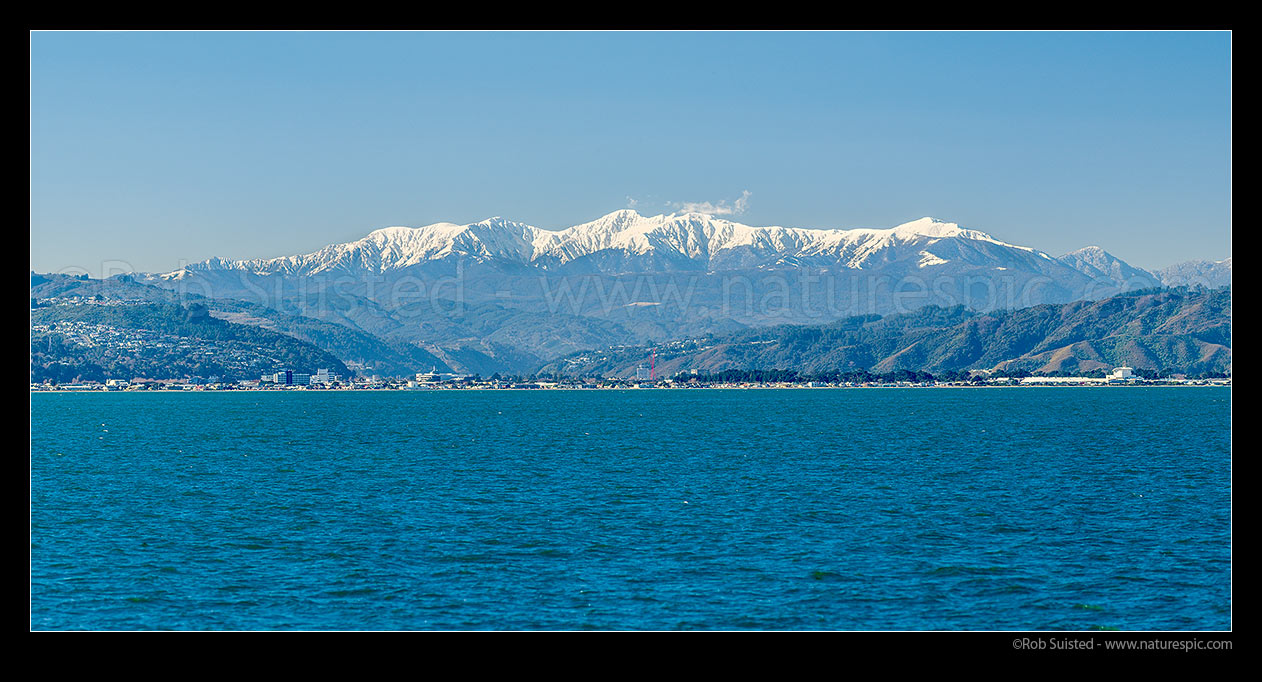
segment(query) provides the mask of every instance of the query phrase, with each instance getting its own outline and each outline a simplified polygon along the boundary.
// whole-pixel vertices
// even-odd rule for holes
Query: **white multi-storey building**
[[[328,369],[319,369],[316,374],[310,377],[310,384],[327,385],[331,385],[339,380],[339,376],[335,374],[331,374]]]
[[[1114,368],[1108,379],[1113,380],[1134,380],[1139,378],[1133,374],[1133,368],[1125,366]]]

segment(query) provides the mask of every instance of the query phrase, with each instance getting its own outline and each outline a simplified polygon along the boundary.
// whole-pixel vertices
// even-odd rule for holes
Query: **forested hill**
[[[634,376],[637,365],[647,367],[654,352],[658,377],[682,371],[716,372],[724,370],[783,369],[807,373],[858,371],[888,372],[903,369],[935,373],[966,370],[994,370],[1011,373],[1076,374],[1123,365],[1173,374],[1231,373],[1231,298],[1230,289],[1151,289],[1096,301],[1041,305],[1023,309],[980,313],[961,308],[926,307],[906,314],[856,317],[821,326],[779,326],[745,330],[731,334],[653,346],[627,347],[569,355],[540,368],[540,374]]]
[[[333,355],[309,343],[284,334],[248,325],[236,324],[212,317],[205,304],[193,303],[186,307],[171,303],[53,305],[31,309],[31,382],[38,383],[47,380],[63,383],[75,380],[94,381],[141,378],[170,379],[217,376],[222,380],[257,379],[262,374],[287,369],[308,373],[324,368],[346,377],[350,373],[344,364]]]

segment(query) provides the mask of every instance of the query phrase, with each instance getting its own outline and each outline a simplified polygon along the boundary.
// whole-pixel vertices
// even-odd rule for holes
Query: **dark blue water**
[[[1230,628],[1230,388],[1100,388],[294,393],[31,394],[31,625],[32,629],[1220,629]]]

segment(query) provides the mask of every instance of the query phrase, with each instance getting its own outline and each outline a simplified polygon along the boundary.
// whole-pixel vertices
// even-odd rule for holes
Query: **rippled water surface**
[[[31,394],[31,628],[42,629],[1219,629],[1230,628],[1230,388],[1113,388],[714,390]]]

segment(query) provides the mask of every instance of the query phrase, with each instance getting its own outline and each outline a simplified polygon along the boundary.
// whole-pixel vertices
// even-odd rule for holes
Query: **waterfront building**
[[[1097,384],[1101,384],[1107,381],[1106,379],[1091,378],[1079,376],[1080,377],[1027,377],[1020,379],[1020,383],[1024,385],[1048,385],[1059,384],[1064,385],[1077,384],[1082,385]]]
[[[272,383],[283,386],[306,385],[310,383],[311,374],[297,373],[289,369],[285,369],[269,375],[268,374],[262,375],[260,381],[263,383]]]
[[[432,368],[430,372],[425,372],[417,373],[415,379],[418,384],[437,383],[459,380],[466,378],[465,376],[447,372],[441,373],[437,372],[436,368]]]
[[[327,368],[323,369],[319,369],[316,374],[310,377],[309,383],[317,385],[331,385],[339,380],[339,376],[331,373]]]
[[[1125,366],[1114,368],[1108,379],[1113,380],[1134,380],[1139,378],[1133,374],[1133,368]]]

